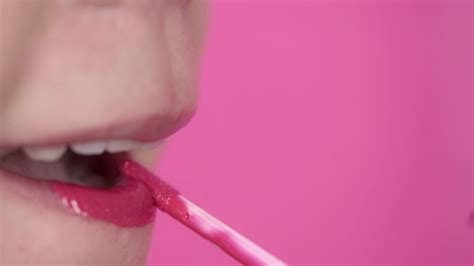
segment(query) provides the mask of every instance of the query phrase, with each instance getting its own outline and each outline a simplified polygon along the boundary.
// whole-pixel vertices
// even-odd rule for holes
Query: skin
[[[94,130],[104,125],[112,125],[154,116],[174,118],[194,113],[196,105],[196,78],[206,19],[206,2],[200,1],[156,0],[1,0],[0,8],[0,146],[46,140],[52,135],[58,136],[85,130]],[[153,224],[138,228],[121,228],[101,221],[75,216],[34,200],[20,189],[14,191],[4,184],[0,175],[0,265],[144,265],[146,258]],[[145,151],[134,155],[144,163],[151,164],[157,151]]]

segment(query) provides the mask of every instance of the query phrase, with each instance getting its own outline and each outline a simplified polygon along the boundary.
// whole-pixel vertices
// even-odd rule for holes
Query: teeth
[[[69,144],[70,148],[74,153],[87,156],[94,155],[99,155],[105,152],[113,153],[135,151],[133,150],[150,149],[156,148],[162,144],[164,140],[153,142],[144,142],[128,140],[111,140],[109,141],[94,141]],[[68,147],[67,145],[59,145],[61,146],[41,147],[27,147],[23,148],[24,153],[33,160],[48,162],[54,162],[59,160],[65,153]],[[4,148],[0,150],[0,157],[6,155],[13,150]]]
[[[106,142],[102,141],[97,141],[95,142],[89,142],[74,144],[71,145],[71,148],[75,153],[83,155],[99,155],[103,153],[104,153],[106,146]]]
[[[118,141],[109,141],[106,146],[106,150],[110,153],[114,153],[128,151],[142,148],[145,144],[142,142],[126,140],[120,140]]]
[[[26,154],[32,159],[34,160],[48,162],[53,162],[59,160],[65,152],[67,148],[65,145],[61,145],[63,146],[47,147],[33,147],[25,148],[23,149],[25,153]]]

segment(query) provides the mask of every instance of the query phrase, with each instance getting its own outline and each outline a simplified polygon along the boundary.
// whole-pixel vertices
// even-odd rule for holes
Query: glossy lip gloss
[[[150,191],[153,197],[155,206],[192,230],[204,238],[215,244],[225,252],[244,265],[285,265],[287,264],[257,245],[191,202],[173,188],[149,171],[134,161],[129,160],[125,160],[122,164],[121,168],[122,174],[131,178],[136,179],[144,183]]]

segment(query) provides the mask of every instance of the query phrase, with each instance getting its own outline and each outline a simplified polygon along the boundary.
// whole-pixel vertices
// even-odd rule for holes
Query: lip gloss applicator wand
[[[192,230],[204,238],[215,244],[225,252],[244,265],[287,265],[285,263],[260,247],[208,213],[191,202],[169,185],[139,164],[131,160],[125,160],[121,166],[121,173],[129,177],[137,179],[145,184],[150,190],[153,196],[155,206]]]

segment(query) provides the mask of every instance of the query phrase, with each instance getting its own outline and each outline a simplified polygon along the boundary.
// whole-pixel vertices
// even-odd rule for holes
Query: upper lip
[[[121,121],[114,124],[102,125],[98,127],[81,129],[79,130],[73,128],[64,130],[61,132],[52,130],[49,134],[42,134],[40,129],[37,134],[32,136],[27,139],[4,135],[0,130],[0,148],[9,148],[21,146],[45,146],[56,145],[75,142],[84,142],[98,140],[120,140],[125,139],[146,142],[154,142],[159,141],[171,135],[188,123],[194,113],[186,115],[181,115],[175,118],[167,116],[157,116],[142,118],[132,121]]]

